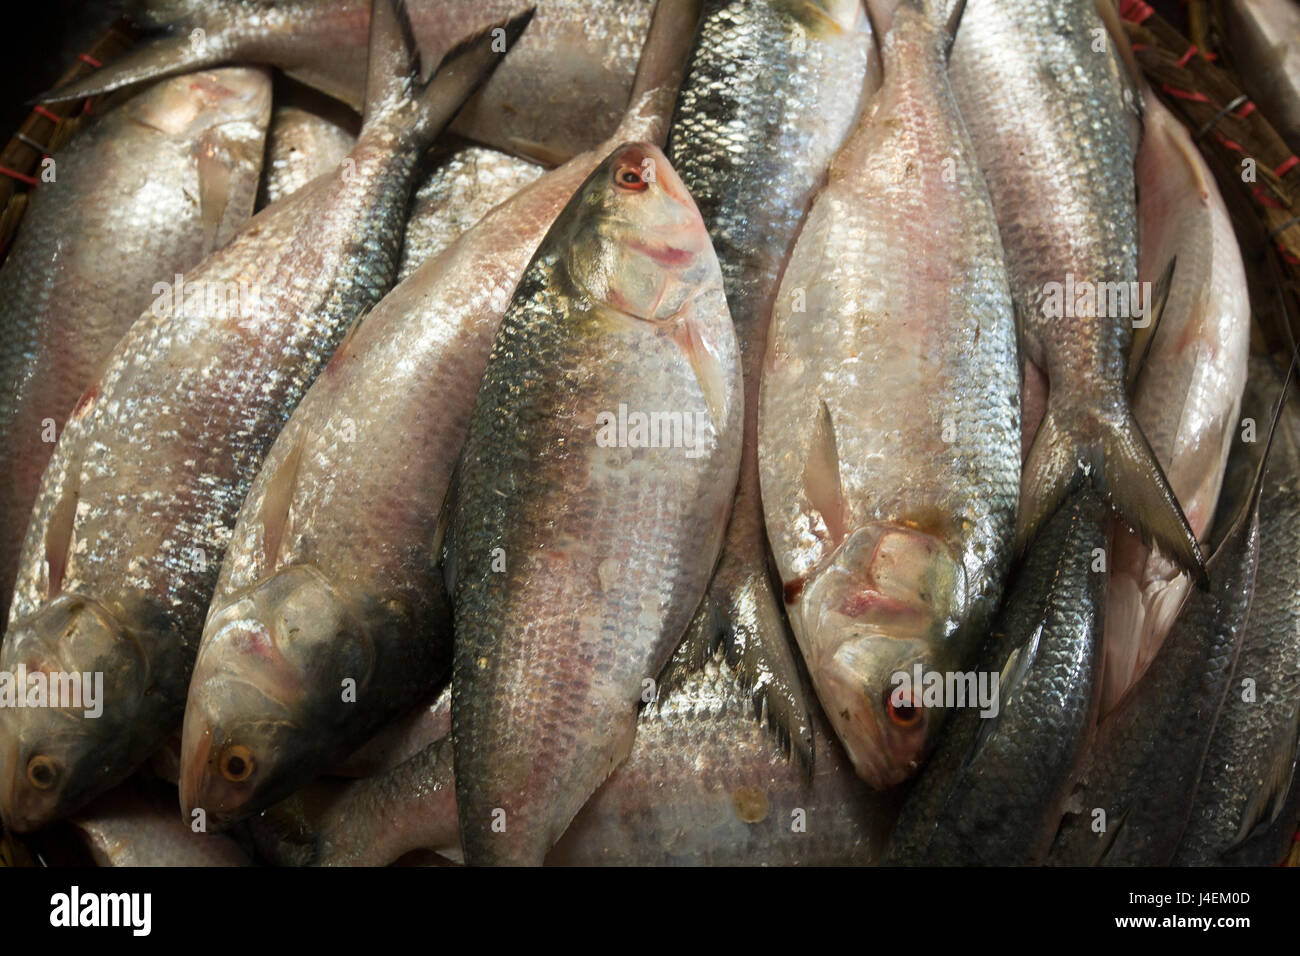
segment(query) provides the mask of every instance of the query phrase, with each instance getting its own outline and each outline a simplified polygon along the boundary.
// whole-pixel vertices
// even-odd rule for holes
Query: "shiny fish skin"
[[[1250,304],[1243,263],[1229,214],[1211,173],[1182,124],[1148,91],[1145,96],[1145,133],[1138,157],[1139,279],[1155,283],[1170,262],[1177,259],[1170,292],[1132,397],[1133,414],[1166,474],[1198,541],[1206,541],[1238,417],[1250,339]],[[1104,716],[1143,672],[1163,642],[1192,581],[1164,556],[1153,552],[1119,521],[1115,521],[1107,615],[1106,687],[1101,711]]]
[[[180,721],[203,621],[234,517],[272,439],[354,319],[377,302],[394,278],[408,193],[417,157],[486,72],[500,59],[484,36],[443,65],[426,90],[415,83],[393,6],[380,0],[376,8],[370,115],[348,165],[253,219],[230,243],[184,276],[186,288],[229,290],[238,280],[257,291],[231,303],[187,300],[182,310],[163,305],[140,316],[70,420],[45,477],[25,544],[17,591],[0,662],[7,669],[103,673],[103,714],[91,719],[72,709],[5,709],[0,715],[0,807],[7,826],[25,831],[73,810],[128,775]]]
[[[1300,711],[1300,515],[1300,425],[1293,398],[1279,423],[1261,495],[1259,571],[1237,665],[1208,749],[1196,801],[1174,865],[1206,865],[1224,861],[1237,846],[1269,826],[1274,811],[1281,811],[1293,782]],[[1268,359],[1252,358],[1247,395],[1242,412],[1262,430],[1277,399],[1281,379]],[[1236,445],[1244,464],[1255,467],[1264,444],[1262,440]],[[1253,681],[1254,700],[1244,700],[1246,680]],[[1274,840],[1270,866],[1282,858]],[[1295,813],[1293,804],[1290,832],[1294,832]]]
[[[630,750],[644,681],[657,675],[683,634],[704,591],[720,548],[739,466],[743,403],[739,358],[716,259],[696,205],[660,151],[646,143],[620,147],[595,171],[561,214],[530,264],[500,325],[478,395],[450,501],[446,572],[456,623],[452,711],[461,835],[467,863],[539,863],[582,806]],[[689,446],[641,448],[618,439],[614,447],[598,445],[598,414],[617,414],[620,406],[641,414],[678,412],[696,427]]]
[[[489,146],[555,164],[596,145],[612,133],[628,104],[635,68],[652,14],[655,0],[407,0],[406,5],[424,64],[431,65],[462,38],[536,5],[535,22],[505,65],[466,106],[453,125],[452,130]],[[107,89],[231,60],[278,65],[291,76],[360,110],[365,79],[368,8],[367,0],[277,0],[257,6],[237,0],[215,0],[177,18],[164,17],[159,24],[171,27],[168,34],[142,46],[93,74],[46,94],[49,99],[76,99]],[[191,38],[194,28],[204,30],[204,43],[194,43]]]
[[[1252,98],[1293,151],[1300,152],[1300,11],[1293,0],[1227,0],[1222,6],[1234,65],[1239,71]]]
[[[1047,412],[1025,462],[1017,524],[1017,550],[1023,547],[1076,481],[1089,480],[1126,522],[1203,580],[1203,564],[1196,542],[1130,411],[1124,382],[1132,333],[1131,316],[1056,318],[1047,313],[1054,282],[1063,299],[1066,283],[1130,283],[1138,280],[1133,115],[1122,66],[1108,43],[1100,53],[1092,49],[1105,30],[1093,0],[969,0],[952,51],[950,79],[993,199],[1025,353],[1050,381]]]
[[[878,789],[910,777],[932,745],[944,714],[924,711],[909,723],[889,709],[896,671],[944,671],[965,666],[998,602],[1010,558],[1019,467],[1019,380],[1011,303],[991,206],[944,76],[941,28],[909,4],[901,8],[883,44],[884,81],[868,112],[832,163],[828,185],[815,200],[781,281],[763,376],[759,415],[759,459],[766,524],[784,587],[791,624],[826,714],[860,775]]]
[[[1094,723],[1099,689],[1106,574],[1094,568],[1097,549],[1104,554],[1107,527],[1105,506],[1086,489],[1054,514],[1032,545],[975,665],[976,671],[1001,674],[997,715],[986,718],[975,708],[956,713],[909,795],[890,838],[886,862],[919,865],[1023,866],[1040,864],[1049,850]]]
[[[70,821],[97,865],[124,867],[206,867],[250,866],[251,862],[242,848],[226,835],[196,833],[176,811],[173,790],[168,800],[138,784],[129,782],[98,799]]]
[[[1071,800],[1074,806],[1063,821],[1047,861],[1051,864],[1168,866],[1189,818],[1211,735],[1230,684],[1241,645],[1254,584],[1259,550],[1258,484],[1208,565],[1211,588],[1192,592],[1155,659],[1134,688],[1099,726]],[[1098,834],[1093,829],[1096,809],[1105,812],[1105,830]]]
[[[499,321],[530,259],[571,197],[621,139],[544,175],[491,212],[442,254],[424,263],[370,312],[298,406],[268,455],[240,513],[217,587],[189,695],[184,728],[192,747],[210,738],[213,753],[240,752],[253,761],[253,771],[237,781],[187,753],[181,791],[183,805],[202,805],[220,821],[246,815],[307,781],[426,695],[449,660],[450,634],[435,551],[439,516]],[[631,136],[661,137],[686,54],[671,16],[647,43],[636,103],[619,130]],[[221,639],[221,633],[279,631],[281,602],[314,607],[312,627],[302,630],[290,653],[265,655],[259,645]],[[268,523],[282,529],[275,563],[265,559],[262,530]],[[356,703],[343,702],[338,684],[346,674],[356,680]],[[660,10],[672,14],[690,6],[690,0],[665,0]],[[369,638],[362,660],[357,658],[357,630]]]
[[[666,153],[697,202],[714,243],[742,355],[746,398],[745,435],[740,478],[723,554],[694,624],[739,642],[742,652],[764,661],[755,691],[756,703],[807,758],[811,752],[809,704],[800,684],[784,614],[768,573],[757,460],[759,376],[778,279],[813,193],[823,182],[830,159],[853,125],[864,97],[878,82],[878,62],[860,0],[814,3],[809,0],[710,0],[704,7],[700,28],[675,110]]]
[[[413,193],[398,273],[398,283],[405,281],[424,263],[452,244],[456,238],[476,224],[492,209],[505,201],[546,172],[541,166],[494,150],[461,143],[433,149],[432,167]],[[592,158],[587,168],[595,165]]]
[[[266,165],[258,198],[258,209],[263,208],[292,194],[318,177],[336,169],[355,144],[360,122],[349,110],[316,92],[286,80],[279,80],[276,86],[276,101],[267,138]]]
[[[23,538],[42,475],[55,447],[49,432],[61,433],[66,419],[116,343],[155,296],[152,285],[190,267],[227,240],[252,214],[270,105],[270,80],[262,70],[228,68],[169,80],[143,92],[94,120],[54,156],[56,180],[36,187],[13,246],[0,271],[0,324],[4,341],[0,356],[0,460],[5,463],[0,492],[0,607],[6,618]]]

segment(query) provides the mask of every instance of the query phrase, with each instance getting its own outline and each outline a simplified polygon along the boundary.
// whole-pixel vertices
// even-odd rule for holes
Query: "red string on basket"
[[[0,165],[0,174],[8,176],[17,180],[33,186],[38,185],[38,180],[33,177],[8,168]]]
[[[41,105],[38,104],[33,107],[33,111],[55,123],[61,122],[62,118]]]
[[[78,53],[78,59],[96,68],[102,67],[103,63],[87,53]]]
[[[1141,0],[1120,0],[1120,13],[1123,18],[1135,23],[1140,24],[1154,14],[1154,9],[1149,5]]]

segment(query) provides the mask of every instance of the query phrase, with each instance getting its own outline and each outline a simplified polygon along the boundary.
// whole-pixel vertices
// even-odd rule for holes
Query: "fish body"
[[[1018,551],[1077,483],[1087,480],[1104,496],[1125,522],[1202,580],[1202,560],[1196,540],[1130,409],[1126,388],[1126,369],[1135,321],[1144,308],[1138,280],[1133,92],[1092,0],[1034,0],[1013,4],[992,0],[969,0],[953,46],[950,78],[993,200],[1025,354],[1046,375],[1049,385],[1046,413],[1025,461],[1017,523]]]
[[[127,783],[99,798],[70,821],[97,865],[121,867],[219,867],[252,865],[248,854],[227,835],[196,832],[176,811],[173,791],[170,800],[140,784]]]
[[[0,755],[0,806],[6,825],[24,831],[74,810],[130,773],[180,722],[204,618],[235,517],[264,454],[287,417],[354,320],[377,302],[394,279],[411,177],[419,155],[499,57],[484,37],[454,53],[425,88],[417,85],[396,7],[384,0],[376,4],[370,114],[348,164],[251,220],[230,243],[187,273],[168,301],[142,314],[75,409],[45,477],[24,548],[17,590],[0,662],[9,671],[102,675],[102,712],[97,718],[76,707],[3,709],[4,742]],[[325,626],[313,617],[317,606],[282,606],[286,632],[245,631],[230,636],[270,649],[276,639],[291,642],[297,628]],[[218,757],[199,744],[190,749],[199,763]],[[263,546],[274,554],[276,528]]]
[[[777,298],[759,399],[759,461],[766,526],[784,587],[787,614],[827,716],[859,774],[877,788],[893,786],[912,774],[932,745],[944,711],[894,697],[895,674],[951,670],[968,662],[999,599],[1010,558],[1019,465],[1019,382],[1011,301],[992,209],[945,78],[942,27],[912,4],[901,6],[883,43],[884,80],[868,111],[836,157],[798,237]]]
[[[811,747],[809,705],[800,684],[784,613],[768,572],[757,460],[759,374],[780,273],[815,190],[823,183],[830,159],[852,127],[863,100],[878,82],[878,62],[860,0],[820,4],[799,0],[712,0],[704,5],[700,27],[676,107],[666,152],[698,204],[717,253],[744,366],[746,407],[741,473],[722,557],[695,622],[710,631],[736,635],[746,653],[765,662],[755,692],[757,704],[806,757]]]
[[[536,21],[506,64],[465,107],[453,125],[454,132],[506,151],[555,164],[596,145],[612,133],[627,106],[635,70],[654,7],[654,0],[409,0],[405,5],[424,64],[436,64],[459,40],[536,6]],[[153,22],[167,31],[92,74],[46,94],[49,99],[74,99],[134,83],[226,62],[269,64],[360,111],[364,100],[369,9],[367,0],[220,0],[195,7],[156,2]]]
[[[560,212],[620,139],[542,175],[495,208],[444,251],[424,261],[377,305],[342,346],[289,419],[254,480],[227,549],[190,690],[185,721],[188,742],[253,761],[232,775],[186,751],[180,792],[184,806],[204,806],[213,822],[228,822],[277,800],[344,758],[387,723],[425,698],[449,666],[451,628],[438,559],[441,512],[499,322],[521,277]],[[660,137],[686,53],[673,28],[648,42],[638,101],[619,128],[622,134]],[[422,245],[453,229],[455,203],[476,196],[455,183],[485,151],[469,146],[444,166],[447,205],[423,218],[445,223],[415,238]],[[279,632],[283,605],[313,607],[312,625],[270,654],[260,643],[230,639],[242,633]],[[265,547],[267,527],[277,528],[274,556]],[[664,0],[660,10],[680,13],[681,2]],[[490,171],[500,168],[495,155],[482,157]],[[355,693],[342,694],[345,678]]]
[[[1300,152],[1300,10],[1292,0],[1230,0],[1221,5],[1225,18],[1233,65],[1237,68],[1253,100],[1258,103],[1264,115],[1294,151]]]
[[[20,231],[0,271],[0,328],[5,332],[0,357],[0,459],[5,462],[0,508],[0,609],[7,614],[23,538],[43,473],[68,416],[123,333],[158,294],[154,282],[168,282],[226,241],[252,214],[270,105],[270,77],[256,68],[205,71],[158,84],[95,119],[51,158],[53,179],[33,189]]]
[[[292,194],[318,177],[336,169],[355,144],[359,123],[351,112],[336,102],[309,89],[286,80],[277,84],[277,98],[267,137],[266,163],[258,198],[258,209],[263,208]]]
[[[1238,662],[1211,739],[1190,819],[1174,860],[1175,865],[1207,865],[1229,861],[1238,849],[1285,817],[1289,792],[1294,786],[1300,704],[1300,563],[1296,561],[1300,518],[1300,423],[1291,405],[1282,414],[1261,492],[1259,569]],[[1264,423],[1277,399],[1281,379],[1267,358],[1252,358],[1243,416]],[[1257,466],[1263,440],[1237,445],[1244,463]],[[1275,836],[1269,848],[1260,848],[1269,866],[1281,859]],[[1293,834],[1296,816],[1293,799],[1287,824]]]
[[[997,675],[999,687],[992,714],[971,707],[957,713],[908,796],[892,834],[886,862],[920,865],[1040,865],[1049,850],[1093,726],[1099,696],[1105,591],[1106,511],[1103,503],[1085,489],[1053,516],[1032,545],[975,665],[976,673]]]
[[[739,358],[716,258],[697,208],[661,151],[646,143],[617,148],[564,208],[526,270],[494,340],[450,497],[446,574],[455,614],[452,720],[462,841],[467,863],[539,863],[590,796],[627,754],[634,736],[638,703],[680,639],[703,594],[721,544],[738,470],[743,409]]]
[[[1145,98],[1144,136],[1138,157],[1139,280],[1155,283],[1170,262],[1176,262],[1168,297],[1157,326],[1142,333],[1153,337],[1132,397],[1132,410],[1199,541],[1206,541],[1237,423],[1250,339],[1250,303],[1243,264],[1230,217],[1210,171],[1182,124],[1150,93]],[[1107,605],[1107,686],[1101,712],[1107,713],[1153,659],[1192,583],[1169,558],[1146,547],[1138,536],[1116,522]]]

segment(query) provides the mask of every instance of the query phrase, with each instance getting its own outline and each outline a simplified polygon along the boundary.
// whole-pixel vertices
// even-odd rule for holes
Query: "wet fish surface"
[[[359,119],[342,105],[310,89],[283,78],[276,78],[276,101],[267,138],[266,164],[258,197],[258,209],[263,208],[292,194],[319,177],[333,171],[341,164],[355,144],[360,125]]]
[[[0,449],[5,468],[0,493],[0,609],[7,615],[23,538],[42,476],[67,418],[120,338],[156,295],[155,281],[169,282],[226,241],[252,214],[270,105],[270,80],[262,70],[240,68],[202,72],[160,83],[101,115],[52,156],[52,180],[33,189],[22,225],[0,273]]]
[[[876,788],[890,787],[912,775],[933,745],[945,711],[921,706],[920,687],[895,699],[897,674],[954,670],[967,664],[999,599],[1010,560],[1019,469],[1019,382],[1011,301],[992,209],[945,77],[943,24],[914,4],[900,4],[883,41],[883,83],[870,108],[831,165],[827,186],[815,200],[782,277],[763,374],[759,412],[759,463],[766,522],[792,627],[827,717],[860,775]],[[884,5],[872,7],[873,23],[890,22]]]

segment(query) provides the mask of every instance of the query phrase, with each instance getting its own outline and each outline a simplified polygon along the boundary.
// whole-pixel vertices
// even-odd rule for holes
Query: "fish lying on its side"
[[[764,510],[793,630],[829,721],[861,776],[878,789],[895,785],[914,773],[934,742],[945,712],[898,682],[896,675],[955,670],[966,666],[1000,597],[1011,554],[1019,464],[1019,409],[1014,318],[992,209],[945,77],[945,27],[928,7],[882,0],[870,6],[877,29],[890,24],[883,40],[883,83],[862,120],[836,157],[795,244],[777,299],[761,388],[758,450]]]
[[[433,65],[461,38],[536,6],[536,21],[508,60],[458,116],[452,131],[505,151],[555,164],[596,145],[612,133],[629,101],[634,72],[655,0],[404,0],[423,62]],[[364,101],[369,3],[365,0],[206,0],[202,3],[144,0],[145,20],[168,31],[94,72],[47,93],[46,100],[76,99],[139,82],[229,62],[270,64],[281,68],[290,76],[360,110]],[[501,34],[495,52],[506,50]]]
[[[377,302],[394,279],[412,172],[418,156],[500,57],[486,33],[452,52],[426,87],[418,82],[395,3],[376,0],[369,114],[347,164],[251,220],[229,244],[186,274],[169,302],[140,316],[78,405],[47,471],[24,548],[16,594],[0,662],[9,671],[102,675],[96,718],[77,705],[0,711],[0,806],[6,826],[26,831],[74,810],[128,775],[179,724],[206,611],[234,518],[270,442],[353,321]],[[238,639],[270,652],[275,642],[265,631],[245,630]],[[315,609],[298,605],[280,609],[291,618],[284,639],[291,641],[297,618]],[[283,527],[266,527],[263,547],[274,555]],[[523,29],[524,17],[505,27],[512,37]],[[199,747],[195,760],[219,757]]]
[[[141,782],[128,781],[95,801],[70,820],[97,865],[125,867],[150,867],[247,866],[252,864],[243,849],[227,835],[195,832],[176,810],[173,791],[168,799],[149,789]]]
[[[1242,77],[1248,91],[1263,113],[1293,151],[1300,152],[1300,10],[1294,0],[1227,0],[1223,4],[1232,62]]]
[[[1256,849],[1268,866],[1279,862],[1297,822],[1294,800],[1290,802],[1289,818],[1284,814],[1294,782],[1300,720],[1300,528],[1300,422],[1292,399],[1283,413],[1273,445],[1261,499],[1259,567],[1239,659],[1210,743],[1190,819],[1173,864],[1202,865],[1229,862],[1237,849],[1281,820],[1285,831]],[[1261,427],[1277,400],[1281,378],[1267,358],[1252,358],[1243,415]],[[1257,466],[1264,442],[1238,442],[1235,452],[1246,466]],[[1280,847],[1277,836],[1286,838]]]
[[[155,281],[170,282],[232,236],[252,214],[272,94],[268,75],[257,69],[226,69],[197,73],[158,84],[98,117],[52,157],[52,180],[34,188],[17,238],[0,272],[0,444],[0,611],[6,620],[23,539],[42,476],[69,414],[120,338],[156,296]]]
[[[755,705],[806,760],[811,757],[810,706],[801,682],[783,611],[768,570],[757,460],[759,376],[778,279],[814,191],[824,182],[827,165],[859,114],[861,100],[878,84],[878,61],[860,0],[819,3],[804,0],[710,0],[705,5],[691,59],[675,110],[666,153],[698,204],[715,246],[742,357],[746,406],[741,472],[723,554],[693,624],[757,664],[739,670],[756,678]]]
[[[1203,566],[1198,544],[1130,409],[1126,389],[1126,368],[1138,305],[1132,294],[1137,275],[1134,118],[1128,76],[1111,46],[1093,51],[1106,30],[1093,0],[969,0],[953,47],[950,77],[990,191],[1005,252],[1022,344],[1029,359],[1046,374],[1049,384],[1046,413],[1025,461],[1017,523],[1017,552],[1023,548],[1075,484],[1086,481],[1102,494],[1123,520],[1204,582]]]
[[[355,144],[360,124],[354,114],[337,102],[285,78],[278,77],[275,86],[276,102],[267,136],[266,161],[258,197],[258,209],[264,208],[291,195],[320,176],[333,171],[341,164]]]
[[[997,677],[998,689],[991,714],[972,707],[957,713],[909,794],[890,838],[887,862],[926,865],[1040,865],[1051,846],[1094,724],[1099,690],[1105,591],[1106,509],[1089,490],[1084,489],[1053,516],[1033,543],[974,667],[976,673]]]
[[[1260,495],[1265,479],[1266,446],[1248,497],[1207,566],[1211,588],[1193,591],[1148,670],[1110,715],[1100,723],[1071,798],[1071,803],[1048,857],[1049,864],[1168,866],[1187,826],[1213,732],[1234,675],[1255,583],[1260,534]],[[1276,413],[1269,431],[1270,443],[1276,431]]]
[[[561,210],[606,155],[590,151],[534,181],[387,295],[342,346],[286,424],[253,483],[233,532],[204,633],[186,708],[182,804],[205,807],[212,826],[249,814],[303,785],[430,693],[449,662],[450,636],[447,606],[436,556],[439,516],[498,324],[526,267]],[[620,132],[660,137],[688,45],[679,18],[696,0],[662,0],[638,82],[645,89]],[[232,772],[227,763],[194,761],[192,748],[204,741],[214,754],[238,755],[244,761]],[[286,606],[310,609],[309,621],[288,641],[281,609]],[[273,634],[274,650],[239,638],[249,632]],[[264,530],[277,528],[274,554],[267,551]],[[354,681],[347,696],[340,684]]]
[[[685,641],[659,683],[657,699],[642,710],[631,754],[593,796],[546,858],[547,865],[867,865],[875,862],[896,801],[859,782],[821,717],[812,716],[817,760],[811,779],[803,765],[788,758],[755,717],[750,700],[750,682],[726,662],[743,656],[741,647],[698,645],[703,633]],[[420,752],[382,774],[341,787],[322,782],[273,808],[250,824],[260,850],[275,863],[302,865],[386,865],[415,850],[430,849],[456,861],[460,855],[450,742],[433,736]],[[422,722],[425,733],[436,733],[436,719]]]
[[[720,549],[738,472],[743,412],[739,357],[716,258],[698,209],[662,152],[647,143],[620,147],[595,171],[559,216],[528,267],[496,334],[449,499],[445,568],[455,616],[452,716],[460,827],[467,863],[540,863],[594,791],[626,757],[634,739],[638,703],[677,645],[703,595]]]
[[[1143,362],[1132,401],[1133,413],[1171,485],[1198,540],[1206,541],[1237,420],[1250,340],[1250,306],[1245,274],[1231,219],[1211,173],[1183,125],[1147,90],[1143,141],[1138,156],[1139,279],[1156,283],[1171,260],[1177,263],[1159,321],[1144,331],[1144,340],[1134,344],[1134,360]],[[1139,537],[1115,521],[1106,617],[1106,679],[1101,714],[1108,713],[1154,658],[1186,596],[1192,581],[1164,556],[1147,548]]]

